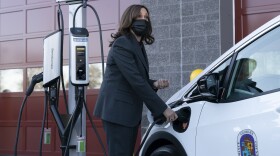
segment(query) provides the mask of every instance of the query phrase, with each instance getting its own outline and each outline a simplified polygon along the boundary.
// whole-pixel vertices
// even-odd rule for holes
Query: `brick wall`
[[[149,59],[150,67],[150,75],[152,79],[164,78],[170,80],[170,88],[158,91],[161,98],[166,101],[177,91],[188,83],[190,74],[192,70],[199,68],[203,69],[221,55],[220,45],[220,0],[141,0],[141,3],[147,6],[149,10],[153,27],[153,33],[156,39],[154,44],[146,47]],[[146,113],[143,113],[143,129],[145,130],[146,126],[148,123],[146,119]]]

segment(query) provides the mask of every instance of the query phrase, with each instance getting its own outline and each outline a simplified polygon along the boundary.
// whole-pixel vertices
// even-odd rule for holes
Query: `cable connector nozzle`
[[[30,96],[34,89],[34,86],[38,83],[42,82],[43,80],[43,72],[42,72],[38,74],[33,76],[29,86],[27,90],[26,91],[26,96]]]

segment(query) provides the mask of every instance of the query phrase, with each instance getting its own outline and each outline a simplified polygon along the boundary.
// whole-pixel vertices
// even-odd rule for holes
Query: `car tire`
[[[178,151],[174,145],[164,145],[166,146],[162,146],[153,151],[150,156],[180,156],[179,152]]]

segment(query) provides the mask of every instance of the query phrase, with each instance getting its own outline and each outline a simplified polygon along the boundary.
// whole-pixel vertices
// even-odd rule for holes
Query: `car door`
[[[270,30],[266,34],[259,35],[260,37],[250,41],[244,46],[236,50],[235,58],[232,63],[232,67],[228,72],[229,76],[223,85],[225,89],[219,102],[207,102],[204,104],[197,128],[196,145],[196,156],[223,156],[228,155],[232,156],[236,155],[241,156],[276,155],[280,154],[280,70],[280,30],[279,26]]]

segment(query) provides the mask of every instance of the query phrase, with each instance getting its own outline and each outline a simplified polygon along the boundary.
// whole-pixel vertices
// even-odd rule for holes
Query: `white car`
[[[146,133],[147,139],[142,139],[143,145],[139,155],[146,156],[251,156],[275,156],[280,155],[280,15],[262,26],[235,45],[215,61],[193,80],[170,98],[167,102],[168,105],[179,113],[179,120],[172,123],[161,122],[150,127]],[[153,118],[149,115],[149,122],[154,123]]]

